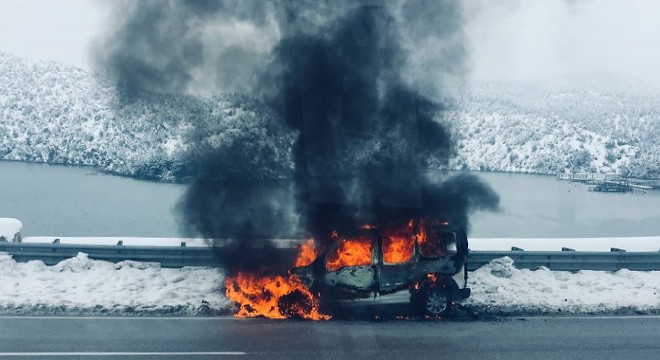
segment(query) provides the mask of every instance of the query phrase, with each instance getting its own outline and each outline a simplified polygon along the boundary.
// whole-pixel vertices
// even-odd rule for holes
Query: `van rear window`
[[[456,234],[452,232],[440,231],[434,231],[433,229],[429,229],[424,240],[419,243],[422,256],[430,258],[450,255],[454,255],[457,253]]]

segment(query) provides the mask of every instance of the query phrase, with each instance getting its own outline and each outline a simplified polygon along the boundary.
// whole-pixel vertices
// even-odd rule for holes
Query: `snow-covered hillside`
[[[256,170],[269,169],[269,173],[256,176],[286,176],[292,169],[291,150],[295,135],[273,125],[270,110],[244,96],[230,95],[196,98],[120,90],[104,79],[79,69],[55,63],[30,61],[0,52],[0,159],[94,166],[108,172],[148,179],[180,181],[188,177],[196,164],[191,161],[210,151],[230,150],[241,157],[221,166],[240,166]],[[660,91],[641,83],[620,78],[591,76],[582,78],[557,79],[524,83],[477,82],[468,91],[457,96],[457,101],[446,114],[444,121],[450,122],[457,141],[457,156],[449,164],[454,169],[547,173],[574,171],[615,172],[641,177],[660,177]]]
[[[269,112],[249,99],[238,95],[228,95],[205,98],[181,97],[158,94],[119,91],[108,81],[79,69],[50,62],[36,62],[16,57],[0,52],[0,159],[63,164],[94,166],[108,172],[148,179],[175,181],[185,178],[191,172],[189,159],[193,156],[231,146],[235,142],[245,142],[245,158],[256,170],[263,161],[273,163],[274,171],[286,172],[291,167],[289,150],[294,136],[271,126],[268,120]]]
[[[660,133],[660,91],[644,83],[612,76],[592,75],[579,77],[548,79],[525,83],[477,82],[466,92],[460,95],[458,105],[451,113],[449,121],[455,124],[454,132],[458,142],[458,156],[452,161],[452,167],[479,170],[507,171],[541,173],[574,172],[619,172],[626,175],[656,178],[660,176],[660,145],[657,141]]]

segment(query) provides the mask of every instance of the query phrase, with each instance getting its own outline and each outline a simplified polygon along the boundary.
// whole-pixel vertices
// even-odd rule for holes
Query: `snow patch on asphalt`
[[[471,296],[464,304],[483,312],[506,315],[563,314],[601,314],[634,313],[645,314],[660,313],[660,271],[643,272],[624,269],[614,272],[584,270],[574,273],[563,271],[551,271],[543,266],[539,270],[515,269],[513,260],[509,256],[494,260],[469,275],[469,286],[472,290]]]

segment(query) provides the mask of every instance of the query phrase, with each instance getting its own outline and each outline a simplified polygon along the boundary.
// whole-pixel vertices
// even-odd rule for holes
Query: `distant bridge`
[[[603,191],[608,192],[612,191],[619,192],[618,190],[625,188],[629,191],[635,191],[656,190],[660,189],[660,179],[650,180],[633,178],[629,178],[616,173],[557,173],[557,180],[585,183],[599,186],[604,190],[591,189],[595,191]]]
[[[607,181],[613,181],[622,180],[622,175],[615,173],[609,173],[605,174],[601,173],[588,173],[557,173],[557,180],[562,180],[574,182],[591,183],[597,183]]]

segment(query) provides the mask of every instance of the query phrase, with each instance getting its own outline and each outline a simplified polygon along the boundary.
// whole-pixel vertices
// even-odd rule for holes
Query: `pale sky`
[[[469,24],[466,29],[471,43],[473,78],[522,79],[566,74],[599,73],[612,73],[636,78],[660,86],[660,1],[654,0],[465,0],[468,5]]]
[[[599,72],[620,74],[641,79],[660,87],[660,0],[464,0],[468,22],[465,28],[468,39],[467,46],[471,53],[471,78],[504,79],[525,79],[565,74]],[[28,58],[56,61],[89,69],[89,44],[103,29],[109,9],[104,0],[0,0],[0,50]]]
[[[24,57],[42,60],[51,60],[89,69],[88,62],[88,49],[90,42],[102,29],[103,11],[107,11],[107,7],[99,5],[98,0],[0,0],[0,50],[5,52]]]

